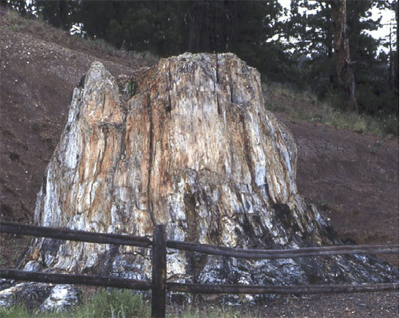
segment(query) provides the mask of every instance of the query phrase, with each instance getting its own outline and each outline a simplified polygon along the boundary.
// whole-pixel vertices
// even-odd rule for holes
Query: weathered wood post
[[[151,317],[164,318],[165,316],[166,290],[166,236],[165,229],[164,225],[155,225],[153,234],[152,269],[152,308]]]

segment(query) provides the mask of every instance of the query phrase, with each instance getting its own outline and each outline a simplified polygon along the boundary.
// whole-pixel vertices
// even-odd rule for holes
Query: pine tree
[[[37,13],[42,16],[44,20],[57,27],[65,30],[69,30],[74,22],[77,12],[79,5],[76,1],[70,0],[63,0],[45,1],[35,0],[32,5],[37,8]]]

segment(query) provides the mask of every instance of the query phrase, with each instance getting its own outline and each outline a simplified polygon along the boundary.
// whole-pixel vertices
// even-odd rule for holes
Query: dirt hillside
[[[28,223],[32,222],[36,196],[39,190],[46,166],[59,140],[65,121],[73,89],[94,60],[100,60],[114,76],[131,73],[135,69],[146,64],[127,56],[123,57],[101,50],[90,48],[81,40],[77,40],[66,33],[61,33],[43,24],[26,27],[19,22],[9,18],[9,14],[0,8],[0,48],[1,52],[0,77],[0,220]],[[310,201],[315,203],[329,219],[340,236],[349,243],[370,244],[399,243],[399,148],[398,139],[338,130],[321,124],[290,120],[284,113],[275,113],[292,131],[298,146],[298,167],[297,182],[300,193]],[[12,267],[17,264],[23,250],[28,242],[28,238],[0,235],[1,254],[0,267]],[[381,257],[398,267],[398,255],[388,255]]]

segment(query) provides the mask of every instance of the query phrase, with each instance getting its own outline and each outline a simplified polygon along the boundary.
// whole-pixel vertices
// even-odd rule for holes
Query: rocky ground
[[[0,214],[1,220],[28,223],[32,222],[36,199],[46,166],[57,144],[64,125],[73,89],[94,60],[100,60],[113,75],[128,74],[138,67],[151,63],[89,47],[82,41],[42,24],[31,24],[23,22],[4,11],[0,11],[0,47],[1,51],[0,74]],[[399,140],[389,136],[379,136],[338,130],[321,124],[290,120],[284,113],[276,113],[277,117],[292,130],[298,146],[298,167],[297,182],[300,193],[318,206],[330,221],[343,240],[360,244],[397,244],[399,237],[399,190],[398,185],[399,169]],[[260,315],[288,317],[398,317],[398,293],[373,293],[369,294],[326,295],[280,298],[257,309]],[[0,267],[12,267],[16,265],[29,239],[21,236],[0,235],[1,258]],[[382,255],[383,259],[398,267],[398,255]],[[286,96],[276,97],[281,102]]]

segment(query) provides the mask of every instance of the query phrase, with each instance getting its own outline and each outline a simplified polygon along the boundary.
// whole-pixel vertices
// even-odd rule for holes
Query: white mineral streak
[[[296,146],[290,132],[265,109],[259,73],[232,54],[187,54],[161,60],[159,64],[143,73],[140,78],[132,77],[133,84],[117,83],[100,62],[94,62],[87,74],[84,88],[75,88],[66,126],[58,146],[48,166],[43,184],[37,199],[35,222],[40,225],[96,232],[123,233],[151,237],[154,224],[166,224],[168,239],[242,248],[292,247],[335,243],[335,237],[327,234],[328,224],[314,206],[309,205],[298,195],[295,182],[296,170]],[[45,271],[64,271],[68,273],[92,273],[140,279],[149,279],[151,272],[150,250],[141,248],[41,239],[36,239],[26,258],[27,270],[43,266]],[[267,284],[308,281],[308,268],[314,268],[322,282],[327,282],[331,265],[317,263],[297,263],[291,260],[275,261],[264,260],[253,262],[168,250],[168,276],[171,281],[219,282]],[[136,88],[128,101],[124,97],[128,86]],[[52,292],[53,298],[65,292],[64,286]]]
[[[50,311],[50,310],[58,312],[66,308],[71,306],[78,305],[79,296],[77,289],[69,285],[56,285],[52,289],[50,294],[44,301],[41,307],[42,310],[46,311]]]

